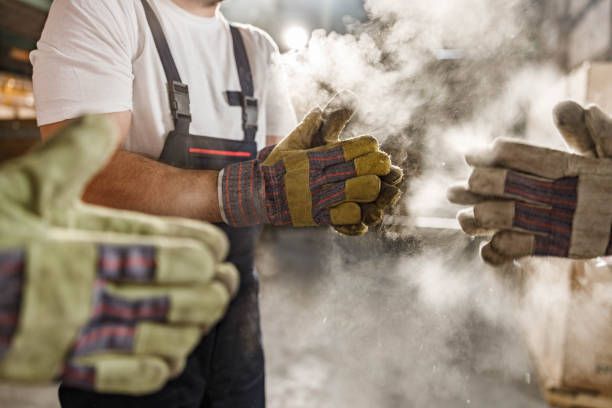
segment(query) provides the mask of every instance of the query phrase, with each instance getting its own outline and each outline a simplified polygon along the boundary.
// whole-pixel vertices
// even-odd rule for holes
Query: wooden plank
[[[612,400],[611,398],[598,395],[576,392],[570,392],[559,390],[549,390],[545,392],[545,397],[548,403],[550,403],[553,407],[562,408],[608,408],[612,407]]]

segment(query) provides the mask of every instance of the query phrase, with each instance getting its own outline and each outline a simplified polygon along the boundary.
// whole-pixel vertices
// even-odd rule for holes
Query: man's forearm
[[[155,161],[136,154],[124,151],[118,151],[107,167],[90,183],[83,197],[86,202],[97,205],[164,216],[177,216],[213,222],[221,222],[217,188],[218,171],[198,171],[178,169]]]

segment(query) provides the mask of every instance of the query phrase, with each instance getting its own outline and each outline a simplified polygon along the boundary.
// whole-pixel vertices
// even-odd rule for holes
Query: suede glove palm
[[[317,147],[316,141],[324,124],[325,115],[321,109],[317,108],[310,112],[299,126],[276,146],[261,150],[257,160],[234,164],[225,168],[220,175],[220,204],[224,218],[230,226],[242,227],[266,223],[279,226],[307,227],[329,225],[339,226],[361,224],[362,212],[360,204],[375,203],[381,192],[381,177],[390,174],[391,164],[389,156],[380,151],[377,140],[369,135],[341,141],[339,137],[345,123],[328,132],[329,143]]]
[[[179,219],[167,219],[85,205],[79,199],[87,183],[109,159],[117,145],[114,129],[102,118],[88,117],[71,126],[27,155],[0,166],[0,379],[27,382],[46,382],[59,379],[72,386],[95,391],[138,395],[156,391],[182,371],[187,356],[205,332],[221,318],[238,284],[238,273],[232,265],[222,263],[229,249],[225,234],[211,225]]]
[[[555,122],[569,145],[592,157],[587,157],[505,140],[498,140],[491,149],[466,156],[468,163],[475,168],[468,182],[468,188],[454,188],[449,191],[449,200],[459,204],[475,204],[472,209],[461,212],[458,217],[463,230],[472,235],[484,235],[493,234],[491,241],[482,248],[482,256],[488,263],[499,264],[528,255],[551,256],[585,259],[612,254],[612,246],[610,241],[612,222],[612,160],[600,157],[610,151],[611,120],[596,107],[585,111],[575,103],[564,103],[555,108]]]

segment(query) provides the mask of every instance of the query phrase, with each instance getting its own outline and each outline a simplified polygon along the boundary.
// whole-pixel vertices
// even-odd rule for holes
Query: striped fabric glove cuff
[[[266,157],[273,148],[273,145],[261,151],[257,160],[241,162],[229,165],[220,172],[218,186],[219,204],[223,221],[231,226],[247,227],[272,222],[268,219],[264,206],[264,184],[260,164],[261,158]]]
[[[25,260],[25,252],[18,250],[0,250],[0,360],[4,357],[10,346],[16,331],[22,296],[24,264]]]

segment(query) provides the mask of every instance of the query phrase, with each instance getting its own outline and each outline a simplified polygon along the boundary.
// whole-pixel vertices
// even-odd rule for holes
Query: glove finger
[[[586,125],[585,111],[578,103],[571,101],[566,101],[558,104],[553,111],[553,116],[555,125],[570,148],[580,154],[592,157],[596,157],[596,151],[594,141]]]
[[[111,310],[100,316],[94,316],[103,319],[122,319],[128,321],[141,321],[148,316],[148,320],[163,321],[179,324],[191,324],[206,328],[212,327],[223,315],[231,298],[231,294],[224,282],[214,279],[211,283],[204,285],[193,285],[189,287],[153,287],[129,285],[106,285],[105,290],[105,297],[101,299],[103,311]],[[229,276],[234,272],[227,268],[222,278],[236,278]],[[237,286],[237,281],[230,284]]]
[[[483,227],[476,219],[474,212],[474,208],[470,208],[458,212],[457,217],[460,226],[465,233],[472,236],[485,236],[493,234],[495,231],[495,229]]]
[[[315,147],[338,142],[341,134],[353,116],[354,113],[352,109],[348,108],[340,108],[330,111],[328,106],[324,111],[324,120],[319,134],[315,143],[312,147]]]
[[[63,384],[75,388],[103,393],[121,394],[138,396],[155,392],[161,389],[169,379],[171,375],[168,365],[163,359],[152,356],[137,356],[105,354],[89,358],[72,360],[65,368],[62,378]]]
[[[335,226],[342,226],[346,225],[359,224],[362,218],[362,212],[361,208],[357,203],[351,202],[346,202],[334,207],[330,209],[330,216],[331,224]]]
[[[284,138],[270,154],[265,162],[275,162],[279,159],[275,156],[275,151],[296,150],[301,150],[310,149],[312,145],[316,143],[316,139],[323,122],[323,113],[320,108],[316,108],[311,111],[308,114],[298,126],[285,138]]]
[[[491,197],[483,196],[472,192],[462,185],[458,185],[452,187],[447,190],[447,198],[450,202],[454,204],[465,205],[473,205],[484,201],[491,200]]]
[[[342,203],[346,203],[350,202],[357,203],[364,203],[373,202],[378,198],[381,188],[381,182],[378,176],[371,175],[352,178],[340,183],[330,184],[318,187],[312,190],[312,200],[313,204],[312,211],[314,220],[317,225],[327,225],[332,224],[330,209],[337,206]],[[354,209],[348,212],[348,216],[355,213]]]
[[[240,283],[240,276],[236,266],[230,263],[222,263],[217,266],[216,272],[215,279],[223,284],[228,292],[231,298],[235,297],[238,291]]]
[[[358,176],[372,175],[383,176],[389,173],[391,164],[390,159],[385,153],[379,152],[373,152],[357,158],[351,162],[344,162],[325,168],[322,176],[319,180],[315,180],[310,184],[314,186],[338,182]]]
[[[176,238],[189,238],[199,241],[208,247],[218,262],[225,259],[229,251],[229,242],[224,232],[211,224],[181,218],[159,217],[133,212],[123,211],[88,205],[79,205],[74,218],[74,228],[85,230],[112,232],[124,234],[148,236],[152,235]]]
[[[595,149],[599,158],[612,158],[612,118],[596,106],[592,106],[586,110],[585,117],[586,126],[595,145]]]
[[[384,176],[389,174],[391,170],[391,159],[386,153],[379,151],[375,151],[359,157],[358,156],[354,161],[355,168],[357,176],[370,175]]]
[[[357,97],[353,92],[345,90],[338,93],[331,98],[323,110],[324,123],[323,123],[320,134],[320,144],[330,144],[338,141],[342,132],[353,116],[357,105]]]
[[[328,145],[323,148],[314,149],[316,151],[326,155],[326,159],[325,163],[328,167],[346,162],[350,162],[358,157],[371,153],[380,151],[377,139],[371,136],[361,136]],[[330,156],[330,152],[336,152],[336,148],[338,150],[337,154]]]
[[[485,244],[487,245],[482,246],[480,253],[481,253],[481,258],[488,264],[495,266],[500,266],[513,261],[512,257],[505,256],[497,252],[491,247],[490,243]]]
[[[534,235],[513,231],[500,231],[494,235],[490,242],[482,247],[481,254],[485,261],[493,265],[500,265],[508,262],[514,259],[518,259],[526,256],[530,256],[534,254],[534,247],[535,239]]]
[[[349,202],[364,203],[368,203],[376,201],[381,191],[382,183],[379,176],[369,175],[367,176],[363,176],[350,179],[345,182],[345,189],[344,187],[345,197],[344,201]]]
[[[404,176],[404,172],[403,171],[400,167],[393,165],[391,165],[391,167],[390,172],[382,177],[383,182],[396,186],[400,184],[403,180]]]
[[[362,223],[358,224],[341,226],[334,226],[335,230],[342,235],[351,236],[361,236],[365,235],[368,231],[368,226]]]
[[[460,212],[458,216],[458,220],[463,230],[470,235],[484,235],[497,230],[511,230],[534,233],[541,235],[548,235],[556,232],[560,234],[565,233],[565,230],[571,231],[572,214],[567,215],[556,212],[552,213],[550,207],[532,205],[524,203],[511,201],[488,201],[474,205],[473,209]]]
[[[384,207],[380,207],[376,204],[366,204],[362,206],[363,218],[363,223],[369,227],[380,225],[382,223],[384,216]]]
[[[172,360],[178,360],[186,358],[199,342],[204,333],[200,328],[187,326],[188,327],[181,327],[152,323],[144,323],[137,326],[136,339],[134,351],[136,355],[153,355]]]
[[[491,230],[510,229],[514,227],[515,203],[511,201],[488,201],[482,203],[476,204],[473,208],[474,224],[482,229]],[[459,218],[460,225],[464,217]]]
[[[402,194],[400,189],[393,185],[388,184],[383,181],[381,184],[381,190],[378,198],[375,203],[378,208],[383,210],[387,208],[391,208],[395,207],[398,203],[400,199]]]
[[[140,323],[136,325],[119,322],[97,322],[83,329],[76,341],[73,353],[74,358],[82,358],[107,353],[112,353],[142,356],[156,356],[171,361],[176,361],[185,358],[197,344],[204,333],[199,327],[191,326],[178,326],[149,322]]]
[[[214,258],[208,248],[204,247],[197,242],[189,239],[176,239],[152,237],[145,239],[139,239],[139,244],[121,244],[118,236],[106,236],[112,243],[106,245],[102,239],[98,248],[98,276],[109,281],[142,283],[153,282],[170,284],[191,283],[205,283],[212,279],[216,265]],[[127,242],[134,242],[133,238],[129,237],[123,240]]]
[[[466,155],[466,160],[472,167],[501,167],[533,175],[552,179],[556,179],[568,176],[576,175],[576,163],[586,160],[585,158],[556,150],[540,147],[512,141],[505,139],[497,139],[494,143],[493,147]]]
[[[80,198],[87,184],[109,160],[119,143],[118,131],[112,123],[101,116],[87,116],[69,125],[48,141],[35,147],[29,154],[3,164],[0,185],[7,184],[2,191],[7,191],[17,201],[27,201],[35,193],[37,202],[44,203],[50,207],[67,207]],[[37,207],[36,211],[43,210]]]
[[[574,178],[561,179],[556,181],[504,169],[496,168],[475,168],[468,181],[469,192],[482,196],[516,199],[537,204],[550,204],[552,201],[551,193],[556,189],[561,189],[560,193],[570,194]],[[563,184],[567,184],[567,188],[563,188]]]

